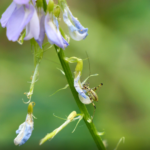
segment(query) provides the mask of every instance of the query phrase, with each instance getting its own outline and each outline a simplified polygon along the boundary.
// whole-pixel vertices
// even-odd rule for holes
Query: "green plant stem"
[[[34,86],[34,85],[37,79],[39,66],[39,64],[38,62],[35,68],[34,73],[32,77],[32,82],[31,83],[29,92],[28,97],[30,101],[33,94]]]
[[[98,132],[95,127],[94,123],[92,121],[91,116],[90,116],[86,107],[83,103],[81,103],[78,97],[78,93],[76,91],[74,87],[74,79],[71,72],[69,65],[69,63],[65,60],[65,56],[63,50],[59,48],[58,49],[56,45],[55,48],[58,55],[60,61],[66,77],[72,93],[77,104],[82,114],[84,114],[83,120],[84,118],[85,123],[89,130],[99,150],[106,150],[106,149],[103,143],[101,138],[98,134]]]

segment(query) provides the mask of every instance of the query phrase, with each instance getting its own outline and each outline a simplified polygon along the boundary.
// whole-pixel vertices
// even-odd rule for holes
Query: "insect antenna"
[[[88,58],[89,70],[89,77],[91,74],[91,70],[89,57],[87,51],[86,52],[87,58]]]

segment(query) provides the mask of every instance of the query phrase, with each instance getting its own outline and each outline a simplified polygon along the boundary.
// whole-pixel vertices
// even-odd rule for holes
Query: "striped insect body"
[[[91,89],[89,86],[89,84],[83,84],[82,90],[83,88],[83,90],[89,98],[90,99],[90,103],[86,103],[86,102],[83,104],[88,104],[92,103],[95,109],[96,109],[96,107],[94,103],[94,101],[98,102],[98,97],[96,92],[94,92],[104,84],[102,82],[101,84],[96,87],[95,87]]]

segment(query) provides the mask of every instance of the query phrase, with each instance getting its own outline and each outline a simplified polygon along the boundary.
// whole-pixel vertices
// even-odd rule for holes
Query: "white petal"
[[[80,73],[81,75],[80,71],[78,75],[74,80],[74,86],[76,90],[79,94],[80,95],[85,98],[87,98],[87,96],[82,89],[80,81]]]
[[[14,144],[17,145],[21,145],[25,143],[30,137],[32,133],[33,129],[33,121],[32,114],[27,114],[26,121],[22,124],[20,125],[18,130],[15,132],[18,134],[16,138],[14,140]]]
[[[88,96],[87,97],[87,98],[82,97],[80,94],[78,95],[80,100],[83,104],[88,104],[92,103],[92,102]]]
[[[32,17],[29,23],[26,28],[26,38],[25,36],[24,40],[29,40],[34,37],[36,41],[39,37],[40,31],[40,24],[38,16],[36,11],[34,7],[34,12]]]
[[[77,41],[79,41],[85,39],[86,35],[87,37],[87,32],[83,33],[82,34],[77,31],[74,31],[72,32],[69,27],[70,36],[73,37],[71,38]]]
[[[24,128],[25,124],[25,122],[23,123],[19,126],[19,128],[16,132],[16,134],[19,134],[22,129]]]
[[[26,123],[24,121],[24,123],[20,125],[21,126],[21,129],[19,133],[15,139],[14,140],[14,144],[16,145],[20,144],[21,140],[23,139],[24,133],[26,127]],[[19,127],[19,128],[20,128],[20,127]]]

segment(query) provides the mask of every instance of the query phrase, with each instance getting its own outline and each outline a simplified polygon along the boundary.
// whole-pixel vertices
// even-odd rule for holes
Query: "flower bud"
[[[62,36],[65,38],[65,34],[61,27],[59,29]]]
[[[49,0],[49,2],[47,6],[47,10],[50,14],[53,10],[54,8],[54,1],[53,0]]]
[[[39,8],[43,7],[43,0],[38,0],[36,1],[37,7],[41,7]]]
[[[57,17],[58,18],[60,14],[60,6],[56,6],[54,10],[54,14],[56,18]]]
[[[66,58],[64,59],[70,63],[77,63],[75,70],[75,78],[80,74],[78,73],[82,73],[83,65],[83,60],[79,58],[75,57],[69,57],[71,58]]]
[[[76,111],[74,111],[70,113],[67,119],[68,120],[72,121],[77,115]]]
[[[41,145],[46,142],[46,141],[51,139],[55,137],[53,136],[55,136],[65,127],[72,121],[73,121],[73,120],[77,115],[76,111],[74,111],[70,113],[66,121],[60,126],[54,130],[50,133],[48,134],[43,138],[41,140],[39,144],[40,145]],[[77,118],[79,119],[82,117]]]
[[[75,69],[75,73],[76,71],[78,75],[78,72],[82,72],[83,67],[83,63],[82,59],[78,59],[77,62],[76,68]]]
[[[35,104],[34,102],[30,102],[28,106],[28,114],[32,114],[33,112],[33,108]]]

